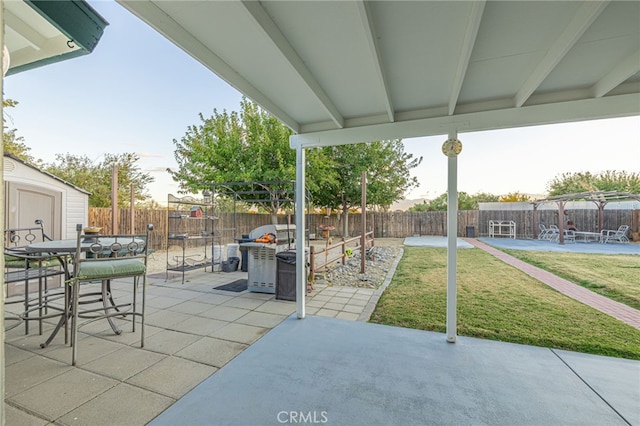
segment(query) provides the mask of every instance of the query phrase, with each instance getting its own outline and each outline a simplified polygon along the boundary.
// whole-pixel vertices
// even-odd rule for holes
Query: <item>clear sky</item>
[[[98,160],[106,153],[137,152],[141,158],[140,167],[156,179],[149,189],[154,199],[164,204],[168,193],[177,194],[177,187],[165,170],[176,166],[173,140],[182,138],[188,126],[199,124],[199,112],[211,117],[213,110],[239,110],[241,94],[115,2],[89,0],[90,4],[110,23],[94,52],[85,56],[11,76],[5,79],[5,98],[17,99],[19,106],[8,111],[11,121],[8,127],[17,129],[34,156],[52,163],[56,153],[70,153]],[[507,130],[458,134],[464,146],[459,159],[458,189],[467,193],[488,192],[498,195],[514,192],[544,194],[549,181],[564,172],[619,170],[640,172],[640,117],[634,117]],[[447,135],[433,137],[405,139],[406,151],[424,158],[422,165],[412,173],[419,178],[420,187],[407,194],[407,198],[434,198],[447,190],[446,158],[439,150]]]

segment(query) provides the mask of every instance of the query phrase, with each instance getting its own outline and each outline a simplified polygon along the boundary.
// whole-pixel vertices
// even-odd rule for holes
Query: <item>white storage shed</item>
[[[29,227],[34,225],[35,219],[43,219],[46,233],[53,239],[60,239],[75,238],[75,225],[79,223],[87,225],[88,221],[88,192],[32,165],[11,154],[4,154],[4,167],[3,171],[5,190],[5,228]]]

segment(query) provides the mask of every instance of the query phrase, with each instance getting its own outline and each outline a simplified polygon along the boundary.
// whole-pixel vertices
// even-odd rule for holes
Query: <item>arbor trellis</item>
[[[272,224],[277,222],[276,214],[282,208],[287,207],[291,207],[295,215],[295,181],[256,181],[252,182],[215,182],[211,183],[211,197],[214,210],[218,209],[216,204],[218,196],[233,199],[234,227],[236,230],[236,202],[241,201],[248,204],[257,204],[259,205],[268,204],[272,207],[269,209],[272,213]],[[310,202],[310,196],[307,190],[306,193],[307,202]]]
[[[606,191],[593,191],[589,192],[585,192],[559,195],[533,201],[533,235],[536,239],[538,235],[538,219],[537,208],[541,203],[552,202],[556,202],[558,206],[558,221],[560,244],[564,244],[564,225],[566,213],[565,207],[567,201],[590,201],[596,204],[599,210],[598,219],[598,232],[602,232],[604,220],[604,208],[608,202],[617,201],[622,201],[635,200],[640,201],[640,194],[635,194],[628,192]]]

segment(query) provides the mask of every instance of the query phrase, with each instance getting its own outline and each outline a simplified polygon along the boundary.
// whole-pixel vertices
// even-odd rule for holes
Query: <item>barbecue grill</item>
[[[255,292],[271,293],[275,294],[277,258],[276,260],[276,253],[295,249],[295,241],[296,225],[290,225],[272,224],[270,225],[264,225],[254,229],[249,234],[249,238],[250,242],[241,243],[240,246],[248,250],[248,290]],[[275,235],[275,241],[271,243],[261,242],[256,242],[255,239],[260,239],[269,234]]]

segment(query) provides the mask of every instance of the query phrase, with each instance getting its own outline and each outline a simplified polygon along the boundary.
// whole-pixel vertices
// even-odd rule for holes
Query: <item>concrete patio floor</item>
[[[70,367],[71,353],[61,333],[47,349],[38,346],[45,339],[33,331],[26,337],[22,326],[6,333],[6,425],[143,425],[282,424],[285,415],[290,424],[310,419],[329,424],[599,424],[640,424],[640,362],[461,337],[457,344],[448,344],[442,334],[365,323],[383,290],[317,286],[307,300],[307,319],[295,319],[295,303],[276,300],[272,294],[220,291],[212,288],[247,276],[245,272],[215,273],[201,271],[191,271],[184,286],[176,273],[166,282],[163,274],[152,274],[148,289],[145,349],[139,348],[139,332],[132,333],[128,321],[120,320],[124,333],[117,337],[103,320],[81,328],[78,368]],[[116,296],[128,296],[130,282],[116,286]],[[54,326],[48,322],[44,335]]]
[[[290,317],[150,423],[154,426],[198,425],[276,425],[286,423],[323,423],[334,425],[611,425],[640,424],[640,362],[471,338],[460,337],[455,344],[447,343],[444,334],[374,324],[311,316],[303,320]]]
[[[64,332],[60,332],[46,349],[39,348],[54,326],[53,320],[45,323],[43,336],[37,334],[37,324],[31,324],[31,333],[25,336],[23,325],[8,331],[5,336],[5,404],[7,425],[144,425],[154,418],[280,323],[295,311],[295,302],[276,300],[273,294],[220,291],[212,288],[248,276],[244,272],[214,273],[198,270],[189,272],[184,286],[179,275],[174,273],[167,282],[164,273],[151,275],[149,279],[145,336],[145,347],[141,350],[139,328],[133,334],[129,320],[116,320],[124,333],[115,335],[104,320],[97,321],[79,329],[78,368],[71,367],[71,348],[64,344]],[[376,303],[369,303],[376,291],[372,289],[317,286],[308,297],[307,313],[355,321]],[[115,297],[130,297],[131,281],[114,281]],[[6,305],[6,311],[19,310],[19,305]]]

